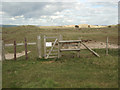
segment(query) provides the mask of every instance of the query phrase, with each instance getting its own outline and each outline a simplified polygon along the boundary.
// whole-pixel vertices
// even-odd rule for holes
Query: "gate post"
[[[37,44],[38,50],[38,54],[39,58],[42,58],[41,53],[41,36],[38,36],[37,39],[38,40]]]
[[[26,61],[28,59],[27,50],[27,41],[25,37],[25,53]]]
[[[58,58],[62,57],[61,56],[61,51],[60,50],[62,46],[60,42],[59,44],[59,41],[62,40],[62,35],[59,36],[58,45]]]
[[[14,41],[14,60],[16,60],[16,41]]]
[[[78,42],[78,49],[80,49],[81,44],[81,42]],[[78,52],[78,56],[80,59],[80,50]],[[80,36],[78,39],[81,40]]]
[[[5,60],[5,45],[3,39],[2,42],[1,49],[2,47],[1,52],[1,59],[2,61]]]
[[[46,36],[44,34],[44,58],[46,58]]]
[[[108,38],[107,36],[106,43],[106,55],[108,55]]]

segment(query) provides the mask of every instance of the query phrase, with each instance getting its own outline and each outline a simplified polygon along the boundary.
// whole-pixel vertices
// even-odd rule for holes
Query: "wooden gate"
[[[44,35],[44,57],[45,59],[52,58],[58,58],[58,42],[59,38],[57,37],[48,37]]]

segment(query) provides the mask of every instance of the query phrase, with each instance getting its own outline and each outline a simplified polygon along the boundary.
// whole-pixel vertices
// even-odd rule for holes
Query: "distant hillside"
[[[18,25],[0,25],[0,27],[16,27],[20,25]]]

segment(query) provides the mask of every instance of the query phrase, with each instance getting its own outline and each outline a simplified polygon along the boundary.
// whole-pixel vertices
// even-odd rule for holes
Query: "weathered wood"
[[[14,46],[14,44],[5,44],[5,47],[10,46]]]
[[[80,54],[81,48],[80,50],[82,40],[81,39],[81,37],[79,37],[78,40],[81,40],[81,42],[78,43],[78,49],[79,47],[80,51],[78,51],[78,56],[80,59]]]
[[[83,43],[81,41],[81,44],[85,46],[88,50],[94,54],[95,56],[100,57],[97,53],[88,47]]]
[[[25,37],[25,55],[26,61],[28,59],[27,50],[27,41]]]
[[[49,55],[58,55],[58,53],[52,53]]]
[[[42,58],[41,53],[41,36],[38,36],[37,39],[38,40],[37,44],[38,50],[38,54],[39,58]]]
[[[46,58],[48,58],[52,51],[58,39],[56,39],[52,47],[51,48],[51,49],[48,54]]]
[[[16,41],[14,41],[14,60],[16,60]]]
[[[78,55],[76,56],[80,57],[80,50],[78,51]],[[79,50],[80,48],[80,41],[78,44],[78,48]]]
[[[31,42],[33,43],[27,43],[27,45],[36,45],[36,42]],[[5,44],[6,47],[13,46],[15,45],[13,44]],[[16,46],[20,46],[24,45],[24,43],[17,43]]]
[[[77,42],[78,43],[82,41],[80,40],[67,40],[63,41],[59,41],[59,43],[73,43]]]
[[[62,44],[60,43],[59,42],[59,41],[63,40],[63,39],[62,35],[60,35],[58,40],[58,57],[59,59],[61,57],[61,53],[60,49],[62,48]]]
[[[44,34],[44,58],[46,58],[46,36]]]
[[[49,38],[58,38],[56,37],[45,37],[46,39]]]
[[[108,38],[107,36],[106,43],[106,55],[108,55]]]
[[[1,48],[2,48],[1,55],[2,59],[1,57],[2,61],[5,60],[5,45],[3,39],[2,42]]]
[[[58,58],[60,58],[60,43],[58,43]],[[59,41],[58,40],[58,42],[59,42]]]
[[[59,50],[57,50],[52,50],[52,52],[55,52]],[[46,50],[46,52],[49,52],[51,50]]]
[[[49,56],[49,58],[57,58],[57,56]]]
[[[30,42],[32,43],[27,43],[27,45],[36,45],[36,42]]]
[[[60,49],[60,51],[80,51],[80,49]]]

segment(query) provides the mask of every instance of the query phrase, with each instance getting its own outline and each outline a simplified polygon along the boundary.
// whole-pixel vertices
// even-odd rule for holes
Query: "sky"
[[[2,22],[0,22],[0,24],[5,24],[24,25],[34,25],[49,26],[53,26],[60,25],[58,26],[65,25],[77,25],[82,24],[99,25],[107,25],[118,24],[118,1],[116,0],[77,0],[72,1],[68,0],[60,1],[61,0],[54,1],[56,0],[40,0],[42,1],[36,0],[36,3],[35,0],[21,0],[21,2],[17,0],[4,0],[0,6],[2,8],[0,11],[0,15],[2,18]]]

